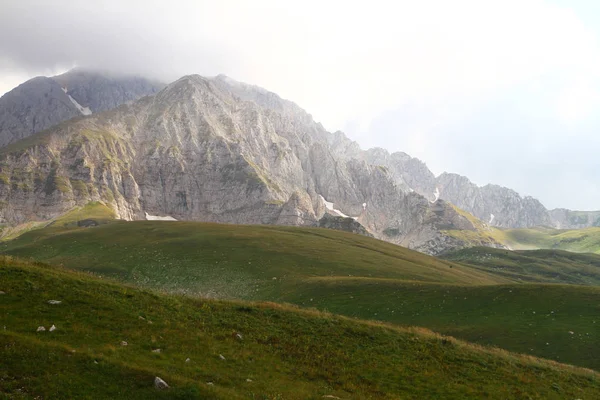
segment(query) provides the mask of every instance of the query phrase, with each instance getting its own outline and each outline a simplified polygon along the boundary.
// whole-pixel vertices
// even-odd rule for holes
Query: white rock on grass
[[[192,360],[189,358],[188,358],[184,361],[187,363],[188,363]]]
[[[5,295],[6,293],[4,291],[0,291],[0,295]]]
[[[55,325],[52,325],[49,329],[50,332],[52,332],[56,330],[57,329]]]
[[[236,333],[235,337],[239,340],[243,340],[243,336],[239,333]]]
[[[152,352],[155,353],[161,353],[161,349],[159,348],[157,349],[153,349]]]
[[[48,300],[47,303],[53,305],[57,305],[62,303],[62,301],[56,300]]]
[[[44,326],[43,326],[39,326],[36,331],[39,332],[47,331],[46,330]]]
[[[226,358],[221,354],[219,354],[219,358],[222,360],[226,360]]]
[[[157,389],[164,389],[169,388],[169,386],[164,380],[159,377],[155,377],[154,383],[154,387]]]
[[[128,346],[128,342],[126,341],[122,341],[121,344],[123,346]]]

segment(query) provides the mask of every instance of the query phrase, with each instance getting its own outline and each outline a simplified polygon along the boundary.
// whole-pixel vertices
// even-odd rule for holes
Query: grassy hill
[[[483,271],[487,271],[510,279],[528,282],[563,283],[600,286],[600,255],[589,253],[576,253],[560,250],[543,250],[511,251],[481,247],[460,250],[447,254],[443,258],[456,262],[470,265]]]
[[[517,250],[548,249],[559,249],[574,252],[595,253],[600,254],[600,227],[594,227],[590,228],[569,230],[562,230],[546,228],[516,229],[510,229],[502,231],[504,235],[503,243],[507,245],[512,249]]]
[[[499,350],[485,349],[419,329],[408,329],[362,321],[268,303],[240,303],[159,295],[65,270],[6,259],[0,259],[0,318],[4,327],[0,332],[0,397],[8,398],[173,399],[315,399],[329,398],[364,399],[436,398],[459,399],[475,398],[531,399],[595,398],[600,392],[600,375],[594,372]],[[160,392],[152,387],[155,376],[163,378],[171,387]],[[56,326],[56,331],[35,332],[39,325]],[[49,304],[47,300],[60,300],[61,304]]]
[[[458,284],[494,284],[511,282],[504,278],[466,266],[438,259],[385,242],[344,232],[324,229],[271,226],[248,226],[185,222],[139,221],[135,222],[116,221],[112,223],[90,228],[83,228],[58,222],[46,228],[25,233],[15,240],[0,244],[0,250],[4,253],[93,272],[145,287],[195,295],[250,299],[269,299],[279,296],[282,287],[306,278],[317,276],[357,276]]]
[[[600,370],[600,340],[595,316],[600,314],[600,294],[598,290],[544,286],[522,287],[522,276],[480,266],[470,266],[431,257],[394,245],[362,236],[331,230],[290,227],[226,225],[184,222],[114,222],[90,228],[79,227],[77,221],[88,218],[92,211],[69,216],[43,229],[28,232],[0,247],[5,254],[26,257],[114,278],[126,283],[170,293],[205,297],[287,302],[360,318],[426,327],[478,343],[563,361]],[[97,205],[91,210],[98,216],[103,216],[102,206]],[[531,301],[532,293],[541,293]],[[505,290],[515,295],[504,295]]]
[[[415,282],[411,283],[392,280],[353,278],[315,278],[300,283],[277,300],[358,318],[379,320],[407,326],[420,326],[478,344],[496,346],[510,350],[600,370],[600,288],[592,287],[561,285],[535,285],[531,284],[482,286],[463,286],[432,284]]]

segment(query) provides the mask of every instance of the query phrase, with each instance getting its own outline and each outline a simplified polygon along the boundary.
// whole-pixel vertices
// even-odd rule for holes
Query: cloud
[[[502,158],[507,153],[527,157],[531,164],[545,165],[557,141],[543,141],[544,130],[587,143],[598,103],[600,63],[597,32],[589,28],[573,10],[540,0],[513,0],[329,1],[226,0],[216,1],[65,1],[3,0],[0,16],[0,91],[8,90],[19,79],[40,74],[50,75],[76,65],[138,73],[169,82],[191,72],[209,76],[221,73],[268,88],[302,105],[330,130],[344,129],[364,146],[376,145],[404,151],[424,159],[437,172],[453,169],[485,182],[498,180],[507,185],[517,185],[523,173]],[[547,195],[546,201],[600,208],[600,198],[590,198],[583,204],[563,194],[545,194],[541,175],[531,175],[528,193]],[[504,161],[503,173],[481,164],[491,160]],[[468,150],[488,155],[478,158],[464,153]],[[520,143],[527,143],[527,151],[514,150]],[[470,142],[482,147],[474,150]]]

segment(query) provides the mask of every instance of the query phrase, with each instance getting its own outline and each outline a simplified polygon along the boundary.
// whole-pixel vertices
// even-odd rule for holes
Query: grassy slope
[[[141,286],[197,295],[251,299],[270,299],[278,296],[284,286],[294,284],[299,280],[315,276],[360,276],[459,284],[492,284],[510,282],[504,278],[435,258],[378,240],[335,230],[265,226],[244,226],[182,222],[139,221],[135,222],[117,222],[93,228],[68,228],[60,229],[56,226],[27,233],[13,241],[2,244],[0,248],[6,253],[52,263],[112,276]]]
[[[331,395],[343,398],[449,398],[529,398],[536,399],[593,398],[600,393],[600,376],[593,372],[495,350],[486,350],[424,331],[384,326],[271,304],[245,304],[162,296],[111,283],[103,282],[82,274],[0,259],[0,287],[6,294],[0,296],[0,318],[6,329],[0,332],[0,398],[64,398],[191,399],[195,398],[316,399]],[[157,392],[151,387],[155,376],[160,376],[172,386],[168,391]],[[57,325],[57,331],[36,333],[37,325]],[[48,305],[50,299],[62,300],[60,305]],[[242,341],[236,338],[237,331],[243,335]],[[119,345],[125,339],[129,346]],[[161,348],[158,354],[151,350]]]
[[[403,325],[426,327],[435,331],[483,345],[492,345],[518,352],[588,367],[600,370],[600,288],[562,285],[531,285],[459,286],[400,282],[391,280],[341,279],[318,278],[303,282],[277,300],[316,308],[339,314],[366,319],[375,319]]]
[[[543,250],[511,251],[481,247],[460,250],[446,255],[443,258],[456,262],[468,264],[483,271],[488,271],[512,279],[520,280],[526,282],[565,283],[600,286],[600,255],[588,253],[576,253],[560,250]]]
[[[518,250],[545,249],[558,249],[576,252],[583,252],[600,254],[600,226],[591,228],[572,230],[561,230],[545,228],[519,229],[511,229],[503,231],[505,238],[504,243],[508,245],[513,249]]]
[[[261,226],[243,226],[174,222],[118,222],[94,228],[72,228],[72,222],[66,225],[56,224],[48,228],[28,233],[16,240],[3,245],[7,253],[90,271],[144,287],[158,289],[172,293],[286,302],[315,307],[346,315],[410,325],[420,325],[483,344],[493,344],[510,350],[528,353],[600,369],[600,356],[592,348],[600,348],[599,327],[590,316],[600,313],[598,291],[583,292],[573,288],[574,294],[565,296],[563,288],[548,286],[532,310],[527,309],[531,291],[521,289],[507,302],[496,302],[498,288],[487,285],[518,282],[518,276],[504,277],[430,257],[377,240],[332,230]],[[531,319],[527,310],[547,314],[548,305],[560,300],[563,309],[582,311],[561,313],[558,323]],[[524,328],[535,322],[535,328]]]

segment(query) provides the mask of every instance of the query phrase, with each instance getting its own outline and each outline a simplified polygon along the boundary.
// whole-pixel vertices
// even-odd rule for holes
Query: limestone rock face
[[[523,198],[515,191],[496,185],[488,185],[479,187],[471,182],[465,177],[459,175],[444,173],[437,178],[437,187],[440,193],[440,197],[471,213],[482,220],[493,226],[508,228],[523,228],[539,226],[554,227],[555,223],[547,209],[536,199],[527,196]]]
[[[82,115],[77,109],[62,89],[59,83],[50,78],[42,77],[37,77],[26,82],[9,92],[0,98],[0,147],[24,138],[55,125],[61,122]]]
[[[388,170],[399,187],[406,192],[417,192],[431,202],[441,198],[472,214],[483,221],[492,226],[508,228],[523,228],[544,226],[566,229],[574,229],[600,225],[600,211],[583,212],[563,209],[547,210],[537,199],[530,197],[521,197],[516,191],[496,185],[477,186],[466,177],[450,173],[444,173],[437,177],[428,169],[425,163],[402,152],[391,153],[381,148],[362,150],[357,143],[350,140],[341,132],[336,132],[328,136],[328,141],[335,155],[343,159],[355,159],[362,160],[373,166],[379,166]]]
[[[555,224],[556,228],[561,229],[578,229],[590,227],[600,227],[600,211],[574,211],[560,208],[556,209],[550,210],[550,214]]]
[[[0,147],[5,146],[54,126],[64,121],[94,113],[112,109],[122,104],[136,100],[143,96],[154,94],[165,85],[142,78],[134,77],[126,77],[79,69],[74,69],[64,74],[53,77],[40,77],[34,78],[20,85],[0,98]]]
[[[345,152],[333,146],[337,136],[328,132],[300,107],[270,92],[223,77],[207,78],[194,75],[181,78],[156,94],[108,111],[69,121],[0,150],[0,222],[14,224],[32,220],[47,220],[90,201],[103,201],[113,207],[119,217],[127,220],[144,219],[146,215],[169,216],[178,220],[188,220],[254,224],[280,224],[317,226],[325,214],[353,218],[375,237],[416,248],[436,236],[442,235],[433,223],[423,230],[423,225],[431,216],[433,204],[401,181],[400,166],[396,169],[372,163],[375,156],[357,152],[361,149],[349,142]],[[399,154],[390,156],[390,165],[406,165],[421,171],[425,165]],[[425,247],[439,252],[442,245]],[[416,174],[410,182],[416,187]],[[96,107],[91,100],[86,106]]]

